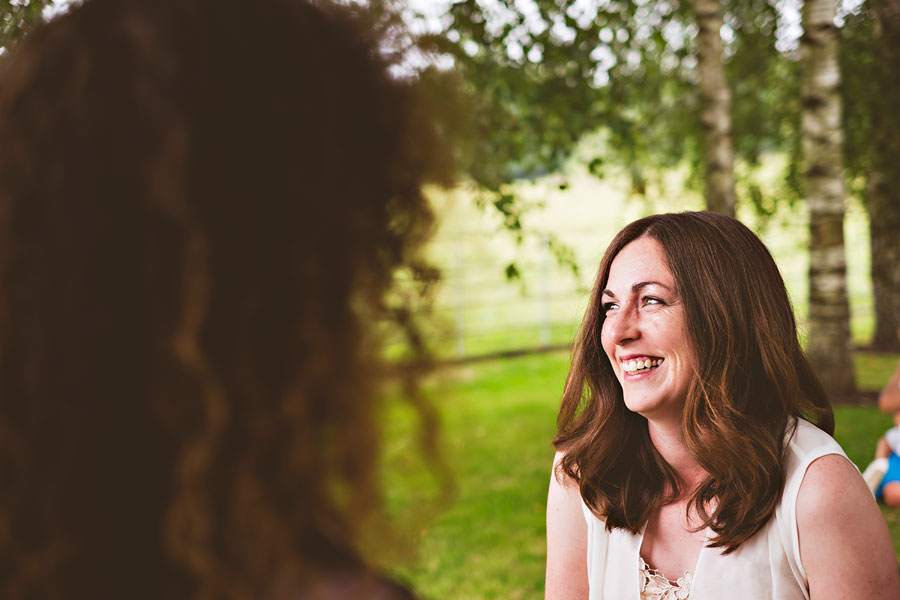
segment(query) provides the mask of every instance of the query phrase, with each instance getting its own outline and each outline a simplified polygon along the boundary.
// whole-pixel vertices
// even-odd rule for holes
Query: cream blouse
[[[829,454],[846,455],[832,437],[805,420],[799,420],[785,448],[785,484],[780,502],[773,517],[753,536],[732,553],[723,556],[719,548],[703,546],[695,567],[690,574],[690,600],[809,600],[807,576],[800,560],[796,512],[796,500],[803,477],[810,464],[816,459]],[[642,600],[646,598],[682,598],[676,595],[648,596],[649,591],[641,566],[640,550],[644,533],[634,534],[622,529],[607,531],[604,522],[583,505],[588,532],[587,564],[590,600]]]

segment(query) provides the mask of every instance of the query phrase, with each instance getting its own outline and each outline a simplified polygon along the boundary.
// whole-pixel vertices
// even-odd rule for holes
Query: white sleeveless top
[[[690,600],[809,600],[808,583],[800,558],[796,513],[796,501],[801,482],[809,465],[816,459],[829,454],[846,455],[834,439],[805,420],[800,419],[786,449],[786,478],[782,497],[773,517],[762,529],[727,556],[723,556],[719,548],[703,547],[692,573]],[[642,534],[636,535],[622,529],[606,530],[604,522],[598,518],[582,503],[588,531],[587,558],[589,589],[589,600],[640,600]]]

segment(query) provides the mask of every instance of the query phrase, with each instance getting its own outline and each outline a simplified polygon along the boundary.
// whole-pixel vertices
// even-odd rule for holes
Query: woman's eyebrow
[[[646,286],[654,285],[659,286],[671,292],[671,288],[667,285],[658,281],[651,280],[649,281],[644,281],[636,283],[631,286],[631,292],[636,293]],[[616,295],[608,288],[603,290],[601,296],[608,296],[612,298],[616,298]]]
[[[631,290],[634,294],[644,287],[654,285],[664,288],[667,290],[671,291],[671,288],[667,285],[658,281],[650,280],[636,283],[631,286]]]

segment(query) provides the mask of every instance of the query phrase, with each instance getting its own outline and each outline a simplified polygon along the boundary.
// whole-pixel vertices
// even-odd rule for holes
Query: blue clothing
[[[896,451],[890,455],[888,468],[880,484],[876,490],[875,495],[876,499],[881,500],[883,495],[883,489],[886,484],[892,482],[900,482],[900,454],[899,456]]]

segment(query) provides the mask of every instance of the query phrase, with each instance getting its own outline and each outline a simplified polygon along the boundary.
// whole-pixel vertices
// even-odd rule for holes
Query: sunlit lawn
[[[411,582],[424,598],[470,600],[542,598],[545,553],[544,515],[556,411],[568,363],[567,353],[555,353],[470,364],[443,372],[428,389],[443,415],[443,433],[446,456],[455,474],[458,492],[451,504],[429,522],[417,524],[419,553],[397,574]],[[837,438],[853,461],[863,467],[870,460],[876,439],[891,425],[891,418],[872,407],[845,406],[836,408]],[[432,480],[415,469],[406,468],[407,476],[389,478],[390,505],[397,514],[415,514],[418,507],[435,505],[427,499],[433,494]],[[857,356],[857,376],[863,388],[881,387],[895,367],[897,356],[862,354]],[[414,444],[409,441],[409,420],[400,415],[394,424],[388,450],[391,466],[403,469],[413,463]],[[898,553],[900,549],[900,511],[884,509]]]

